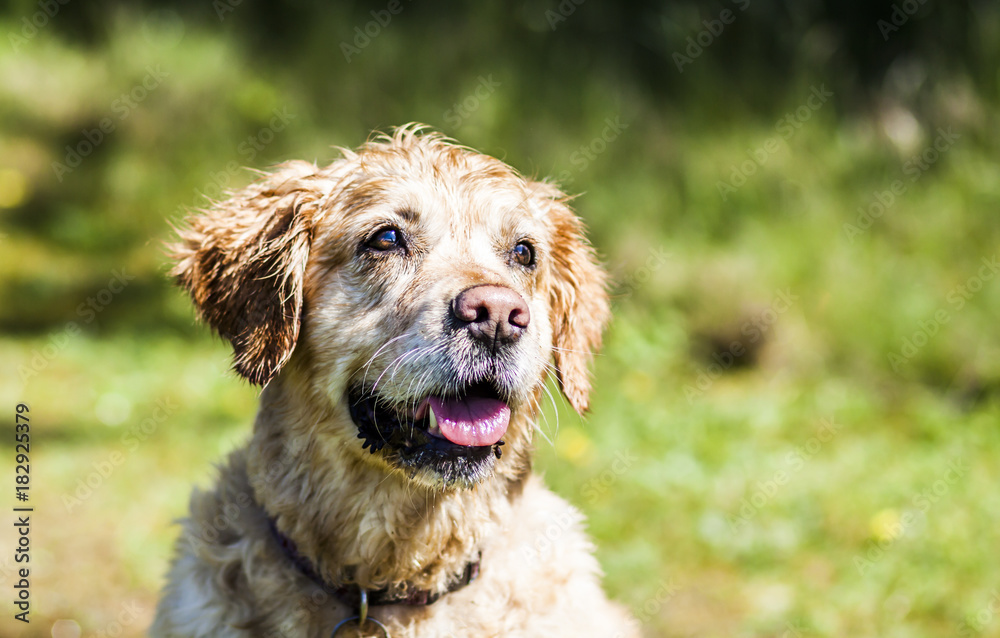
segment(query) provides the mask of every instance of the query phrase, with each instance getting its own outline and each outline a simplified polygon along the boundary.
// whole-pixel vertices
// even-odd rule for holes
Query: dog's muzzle
[[[387,462],[413,475],[420,469],[432,470],[446,484],[459,483],[467,486],[479,482],[488,475],[496,459],[500,458],[511,413],[508,403],[491,383],[477,383],[462,388],[454,393],[428,396],[410,411],[403,405],[395,405],[359,388],[353,389],[348,395],[351,417],[358,429],[358,438],[363,440],[362,446],[373,454],[380,453]]]

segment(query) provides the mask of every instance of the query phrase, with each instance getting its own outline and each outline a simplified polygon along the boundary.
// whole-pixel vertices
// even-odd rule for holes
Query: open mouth
[[[374,454],[382,450],[386,460],[413,474],[424,468],[434,471],[446,482],[476,482],[488,473],[496,459],[502,456],[503,437],[509,424],[510,410],[507,402],[492,383],[481,382],[468,385],[453,393],[427,396],[416,404],[393,404],[370,392],[363,391],[360,387],[352,389],[349,394],[350,413],[364,447]]]

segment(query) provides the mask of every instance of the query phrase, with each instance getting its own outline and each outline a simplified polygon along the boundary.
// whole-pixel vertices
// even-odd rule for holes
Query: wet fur
[[[190,219],[173,248],[175,280],[190,294],[203,319],[233,346],[235,371],[264,388],[251,442],[227,460],[212,491],[194,493],[152,632],[152,636],[326,637],[338,621],[354,613],[326,594],[290,564],[268,531],[269,516],[330,583],[355,583],[367,589],[410,585],[439,592],[482,552],[481,577],[427,607],[385,606],[371,610],[395,637],[496,636],[637,636],[625,613],[606,599],[599,585],[600,574],[578,512],[546,489],[530,472],[532,435],[550,372],[575,410],[586,411],[590,386],[588,366],[608,316],[604,277],[563,194],[555,186],[525,179],[504,164],[410,125],[377,139],[325,167],[293,161]],[[384,456],[362,450],[343,398],[348,385],[359,382],[404,405],[482,374],[487,365],[508,394],[512,414],[502,454],[487,475],[462,483],[428,472],[404,474]],[[531,308],[532,324],[504,361],[483,361],[460,336],[442,333],[441,320],[450,298],[480,282],[507,286],[519,292]],[[395,260],[367,254],[357,248],[368,232],[388,221],[410,229],[414,238],[412,254]],[[539,265],[532,272],[504,263],[503,248],[527,233],[536,244]]]

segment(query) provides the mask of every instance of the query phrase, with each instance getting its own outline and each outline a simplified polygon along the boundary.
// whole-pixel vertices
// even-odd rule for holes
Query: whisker
[[[553,345],[552,349],[557,351],[570,353],[583,354],[596,357],[599,356],[603,356],[603,353],[595,351],[589,350],[580,350],[565,348],[558,347]]]
[[[409,384],[405,393],[407,407],[415,411],[418,403],[423,397],[411,395],[414,384],[419,388],[424,385],[424,381],[427,377],[435,372],[434,368],[429,367],[418,376],[412,379]],[[439,351],[443,351],[446,347],[445,344],[437,344],[427,348],[422,352],[412,361],[415,366],[423,357],[431,356]]]
[[[412,355],[416,355],[414,361],[419,360],[422,353],[435,346],[420,346],[409,351],[395,361],[387,369],[387,371],[395,366],[395,370],[391,373],[388,380],[392,381],[395,375],[400,369],[405,360]]]
[[[362,387],[366,383],[368,371],[380,353],[393,343],[408,336],[413,336],[414,333],[405,333],[387,341],[380,347],[378,349],[358,371],[351,375],[351,379],[363,370],[364,370],[364,377],[362,381]]]
[[[444,351],[446,348],[446,344],[436,344],[426,349],[412,362],[415,366],[419,362],[421,358],[435,354],[440,351]],[[415,382],[419,386],[423,384],[423,381],[427,376],[435,371],[433,368],[429,367],[417,377],[411,380],[410,384],[407,388],[405,396],[409,396]]]
[[[556,427],[553,437],[558,435],[560,423],[559,418],[559,414],[558,407],[555,400],[553,395],[547,386],[548,385],[542,385],[543,389],[549,398],[551,402],[553,407],[553,411],[555,415]]]
[[[409,350],[400,355],[395,359],[381,372],[379,376],[374,383],[369,393],[370,397],[375,398],[375,392],[381,380],[394,364],[404,357],[411,353],[414,350]]]
[[[554,448],[554,443],[539,425],[536,422],[534,425],[534,430],[538,432],[549,445]]]
[[[534,405],[531,407],[532,411],[537,413],[541,415],[543,421],[546,428],[548,428],[549,424],[547,416],[541,408],[541,403],[536,401]],[[539,427],[536,422],[536,427]]]

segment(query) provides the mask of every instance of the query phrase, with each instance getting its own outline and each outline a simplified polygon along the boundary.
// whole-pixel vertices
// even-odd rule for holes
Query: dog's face
[[[385,471],[399,471],[415,482],[431,486],[470,486],[489,478],[498,463],[526,455],[548,370],[555,370],[564,394],[578,411],[586,409],[589,386],[587,364],[608,314],[603,275],[581,233],[580,225],[555,187],[525,179],[501,162],[412,129],[403,129],[321,169],[305,163],[290,164],[192,221],[176,248],[178,281],[190,291],[204,318],[235,346],[237,371],[254,382],[267,383],[291,359],[335,414],[337,446]]]

